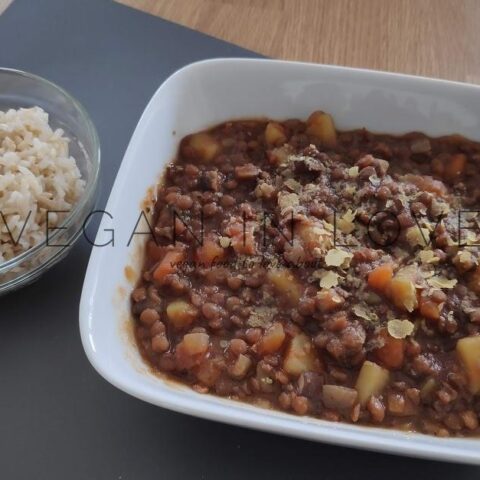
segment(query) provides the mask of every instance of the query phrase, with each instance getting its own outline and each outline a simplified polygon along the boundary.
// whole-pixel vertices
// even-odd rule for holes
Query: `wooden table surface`
[[[122,3],[181,24],[274,58],[353,66],[429,76],[476,83],[480,83],[480,0],[117,0]],[[0,0],[0,11],[8,4],[12,0]]]
[[[429,76],[476,83],[480,83],[480,0],[118,0],[123,3],[250,49],[274,58],[353,66]]]

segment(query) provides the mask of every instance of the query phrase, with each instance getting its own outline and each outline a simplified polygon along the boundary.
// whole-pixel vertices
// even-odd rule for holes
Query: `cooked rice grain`
[[[38,106],[27,109],[0,111],[0,264],[12,258],[35,245],[45,240],[47,231],[47,211],[63,210],[70,211],[81,195],[85,187],[85,183],[73,157],[69,156],[69,140],[61,129],[54,130],[50,127],[48,114]],[[69,213],[54,214],[50,213],[48,217],[48,228],[58,227]]]

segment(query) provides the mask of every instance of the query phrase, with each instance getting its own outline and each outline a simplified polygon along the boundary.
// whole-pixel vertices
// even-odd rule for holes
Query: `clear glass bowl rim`
[[[68,228],[75,219],[81,214],[95,192],[99,178],[101,155],[99,137],[95,126],[86,110],[80,102],[61,87],[54,83],[40,76],[16,69],[0,67],[0,74],[4,72],[28,78],[56,90],[67,98],[75,107],[79,112],[88,133],[91,137],[93,146],[92,167],[92,174],[79,201],[78,202],[61,225],[61,227]],[[43,248],[47,246],[47,241],[50,243],[60,235],[63,230],[61,228],[50,235],[49,238],[7,261],[0,265],[0,274],[7,272],[26,261],[35,257]]]

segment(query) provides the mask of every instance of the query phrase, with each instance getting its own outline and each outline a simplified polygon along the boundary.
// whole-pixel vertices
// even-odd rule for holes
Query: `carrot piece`
[[[444,171],[444,176],[446,180],[451,181],[455,180],[462,174],[465,168],[467,162],[467,158],[465,154],[459,153],[452,156],[450,160],[446,163]]]
[[[232,236],[232,246],[236,253],[240,255],[253,255],[256,253],[255,238],[252,230],[247,230],[244,236]]]
[[[177,264],[182,261],[185,257],[185,253],[183,251],[173,250],[168,252],[167,252],[163,258],[155,269],[153,275],[154,280],[161,282],[168,275],[175,272],[177,269]]]
[[[375,355],[378,359],[386,368],[397,369],[403,365],[404,357],[405,343],[404,339],[398,339],[389,335],[387,329],[382,329],[378,336],[384,343],[384,345],[374,351]]]
[[[322,312],[330,312],[340,307],[344,303],[344,299],[332,288],[327,290],[322,290],[316,294],[316,305],[318,309]]]
[[[419,307],[419,311],[422,316],[430,320],[439,320],[441,311],[443,305],[428,299],[422,298],[421,297]]]
[[[384,291],[393,277],[393,268],[392,264],[387,263],[379,266],[374,269],[370,273],[368,277],[368,282],[369,286],[375,289],[380,291]]]
[[[247,222],[244,224],[241,222],[235,222],[227,226],[226,232],[231,238],[231,245],[236,253],[240,255],[253,255],[256,253],[256,249],[254,231],[254,227],[252,222]]]
[[[196,255],[198,261],[205,264],[207,266],[212,266],[213,261],[222,261],[225,257],[225,250],[219,245],[214,241],[210,239],[206,239],[203,245],[197,248]]]
[[[147,252],[148,258],[154,262],[158,262],[162,257],[163,255],[164,247],[157,245],[154,240],[150,240],[147,244]]]

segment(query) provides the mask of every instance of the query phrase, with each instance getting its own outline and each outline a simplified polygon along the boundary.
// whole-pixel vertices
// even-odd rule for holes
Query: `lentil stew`
[[[365,130],[337,131],[330,115],[316,111],[305,121],[248,120],[228,122],[182,139],[177,159],[170,164],[158,189],[141,280],[131,295],[136,338],[143,356],[153,368],[197,390],[267,407],[328,420],[382,426],[443,436],[462,436],[480,433],[480,251],[477,238],[480,197],[480,144],[455,135],[433,139],[419,132],[398,136],[371,133]]]

